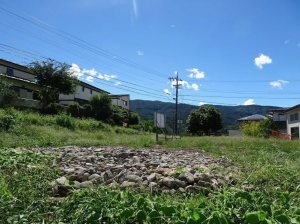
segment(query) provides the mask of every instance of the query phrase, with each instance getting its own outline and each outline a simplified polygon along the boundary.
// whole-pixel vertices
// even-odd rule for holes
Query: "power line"
[[[167,77],[166,75],[160,72],[158,72],[152,69],[150,69],[144,66],[142,66],[119,56],[116,57],[116,55],[98,47],[78,38],[63,31],[55,27],[51,26],[53,28],[84,43],[94,47],[92,48],[82,44],[80,42],[76,41],[57,33],[50,30],[31,21],[23,17],[12,12],[1,7],[0,8],[6,12],[9,13],[14,16],[27,22],[35,25],[33,27],[37,28],[44,32],[46,32],[64,39],[70,43],[75,44],[75,45],[91,51],[98,54],[111,60],[113,60],[126,65],[143,71],[155,75],[163,77]],[[95,50],[94,48],[101,49],[100,50],[102,51]],[[45,24],[49,26],[49,24],[42,22]],[[1,1],[0,2],[4,4],[6,4]],[[41,19],[37,21],[41,22]],[[102,53],[105,52],[107,53]]]

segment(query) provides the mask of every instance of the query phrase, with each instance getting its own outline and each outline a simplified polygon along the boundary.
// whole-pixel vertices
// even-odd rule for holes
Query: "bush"
[[[111,98],[107,93],[103,92],[100,94],[96,95],[92,95],[90,99],[90,104],[92,107],[92,117],[93,117],[97,120],[106,121],[111,117],[112,113],[112,107]]]
[[[18,113],[14,108],[10,107],[3,110],[1,111],[3,111],[0,115],[0,129],[7,131],[12,128],[17,124],[18,114]]]
[[[63,113],[56,116],[55,121],[56,119],[56,124],[62,127],[65,127],[69,129],[74,130],[76,127],[76,119],[70,116]]]
[[[130,125],[130,128],[136,130],[140,131],[140,130],[142,126],[139,124],[135,124],[137,125]]]
[[[11,89],[12,87],[13,86],[9,83],[5,81],[4,77],[0,76],[0,105],[3,106],[11,105],[18,97],[16,93]]]
[[[92,106],[90,104],[87,104],[83,105],[80,109],[80,116],[83,117],[87,118],[92,116]]]
[[[245,136],[259,137],[263,137],[267,138],[271,136],[272,135],[272,131],[277,131],[277,128],[272,118],[268,117],[267,119],[262,120],[259,122],[251,122],[243,123],[240,127],[240,128]]]
[[[73,117],[79,117],[80,111],[80,104],[79,106],[78,102],[75,102],[71,103],[68,105],[66,110],[67,114],[69,114]]]
[[[42,112],[46,114],[48,114],[55,115],[63,112],[67,109],[66,108],[64,105],[57,103],[50,103]]]
[[[135,125],[139,124],[140,118],[137,112],[133,112],[131,113],[130,114],[130,119],[129,124],[131,125]]]

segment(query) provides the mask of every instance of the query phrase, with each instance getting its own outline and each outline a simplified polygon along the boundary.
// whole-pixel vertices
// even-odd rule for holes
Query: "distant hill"
[[[273,106],[262,106],[256,105],[242,106],[244,105],[236,106],[228,106],[212,105],[218,108],[222,116],[222,120],[224,124],[224,128],[227,129],[237,127],[237,124],[236,120],[240,118],[255,114],[260,114],[265,116],[268,114],[268,110],[273,109],[280,108]],[[132,111],[137,111],[140,116],[142,120],[154,119],[154,112],[156,111],[167,115],[167,122],[170,127],[172,127],[172,122],[174,114],[175,104],[166,102],[145,100],[130,100],[130,106]],[[192,109],[198,108],[198,106],[191,105],[187,104],[179,104],[178,109],[179,107],[179,116],[182,121],[184,125],[189,114]]]

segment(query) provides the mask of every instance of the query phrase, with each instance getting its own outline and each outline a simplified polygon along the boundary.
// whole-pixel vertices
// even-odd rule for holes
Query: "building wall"
[[[130,95],[118,95],[120,96],[115,96],[112,100],[112,104],[115,105],[119,106],[125,109],[130,110]]]
[[[287,132],[290,136],[291,134],[291,128],[296,127],[298,127],[300,130],[300,108],[297,108],[291,111],[289,111],[286,113],[287,117]],[[298,113],[298,120],[291,121],[290,116],[291,115],[295,114]]]
[[[82,85],[77,86],[75,94],[66,95],[62,94],[59,95],[59,99],[62,104],[68,104],[72,102],[74,102],[75,98],[82,100],[84,100],[88,101],[92,95],[96,95],[101,93],[101,91],[92,90],[92,94],[91,92],[91,88],[88,88],[87,86],[80,84]],[[82,90],[82,87],[84,87],[84,90]]]
[[[286,115],[282,113],[278,112],[274,112],[273,115],[273,121],[286,121]]]
[[[11,66],[12,67],[8,66],[0,65],[0,73],[5,74],[7,74],[7,67],[12,68],[13,70],[13,76],[24,79],[29,80],[34,82],[35,80],[35,76],[33,74],[22,71],[16,69]]]
[[[38,90],[39,86],[35,84],[20,80],[16,80],[8,77],[4,78],[11,84],[12,84],[15,90],[18,94],[20,98],[33,99],[33,92]]]
[[[240,130],[228,130],[229,136],[243,136],[242,131]]]

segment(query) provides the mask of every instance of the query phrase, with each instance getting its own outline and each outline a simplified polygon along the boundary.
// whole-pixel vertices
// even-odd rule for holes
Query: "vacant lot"
[[[161,141],[156,144],[154,135],[121,128],[110,127],[104,124],[100,125],[94,121],[76,121],[76,126],[63,127],[52,117],[44,117],[19,115],[19,120],[7,131],[1,132],[0,167],[0,219],[2,223],[156,223],[298,223],[300,219],[300,148],[299,141],[268,139],[224,137],[185,137],[180,140]],[[129,190],[120,187],[124,181],[131,182],[133,179],[123,179],[123,182],[109,178],[94,182],[90,185],[75,188],[74,184],[77,179],[65,181],[64,184],[70,185],[67,197],[62,197],[50,183],[64,176],[69,176],[66,170],[80,167],[85,168],[91,164],[93,168],[99,168],[99,175],[106,172],[109,167],[128,170],[142,179],[148,181],[146,188],[141,188],[138,181]],[[198,182],[205,176],[200,174],[210,175],[209,185],[205,186],[209,192],[203,191]],[[162,179],[174,178],[185,182],[186,187],[181,181],[183,190],[178,186]],[[187,179],[186,171],[201,178]],[[147,179],[154,172],[160,174],[154,179]],[[113,169],[112,178],[121,173]],[[212,179],[216,179],[218,183],[213,183]],[[93,160],[87,156],[94,156]],[[82,179],[77,181],[82,184]]]

